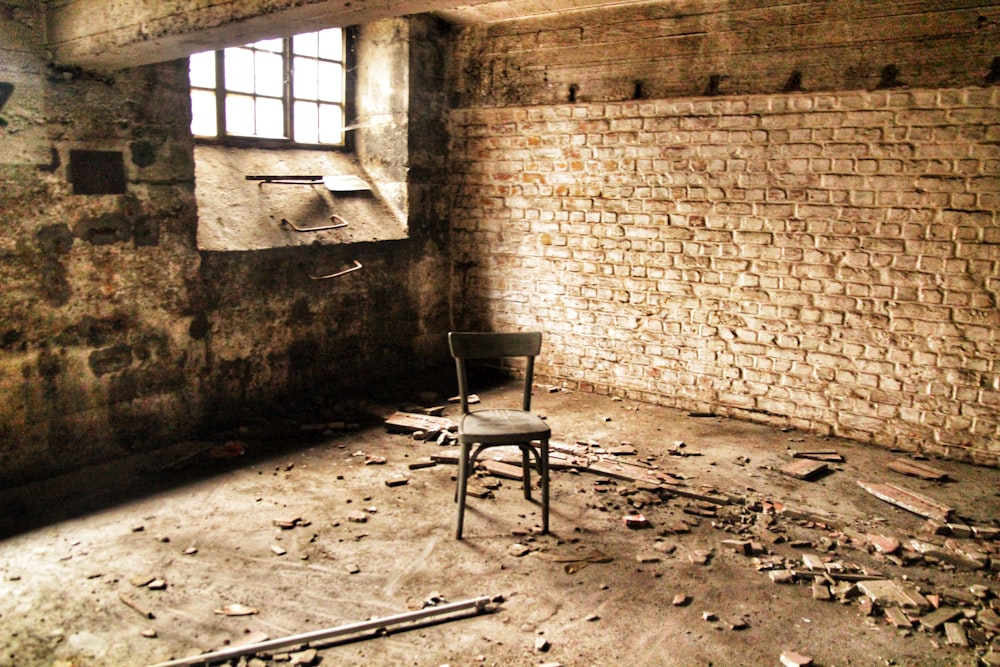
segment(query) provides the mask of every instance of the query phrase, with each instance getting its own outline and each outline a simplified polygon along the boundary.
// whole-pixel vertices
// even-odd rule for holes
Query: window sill
[[[337,245],[407,238],[405,215],[391,207],[379,194],[379,185],[368,178],[352,156],[341,152],[296,149],[272,150],[198,144],[195,148],[196,180],[196,197],[199,218],[197,240],[199,249],[209,251],[247,251],[296,246]],[[299,175],[303,174],[350,175],[360,177],[372,186],[370,191],[350,192],[331,192],[322,184],[305,185],[273,184],[247,180],[246,175]],[[301,232],[294,229],[328,226],[345,220],[348,226],[314,232]],[[342,220],[330,221],[335,216]]]

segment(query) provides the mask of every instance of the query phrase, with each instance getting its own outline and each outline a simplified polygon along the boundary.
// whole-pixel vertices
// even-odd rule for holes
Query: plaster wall
[[[186,59],[104,73],[47,65],[43,3],[0,2],[0,81],[14,84],[13,93],[0,111],[0,216],[4,228],[0,240],[0,451],[0,484],[15,484],[243,424],[258,417],[298,411],[321,418],[317,410],[389,378],[412,373],[441,361],[447,318],[447,292],[437,289],[430,278],[448,272],[438,219],[416,212],[423,223],[398,240],[236,252],[200,252],[196,242],[198,220]],[[117,194],[75,194],[71,153],[86,149],[119,158],[124,170],[124,192]],[[365,267],[336,280],[312,281],[309,273],[337,271],[357,260]],[[441,63],[421,63],[437,70]]]

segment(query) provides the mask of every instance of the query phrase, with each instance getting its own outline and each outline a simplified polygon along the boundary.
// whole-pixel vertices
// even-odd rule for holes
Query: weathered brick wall
[[[701,411],[706,410],[873,442],[995,463],[1000,455],[1000,141],[1000,87],[779,94],[455,110],[451,116],[456,186],[453,244],[460,326],[543,330],[547,335],[539,373],[567,386]]]
[[[541,328],[547,335],[540,371],[556,383],[695,410],[703,410],[991,463],[1000,462],[1000,370],[997,297],[1000,290],[1000,90],[1000,3],[945,0],[867,2],[686,0],[588,10],[465,28],[456,37],[452,62],[453,282],[456,327]]]

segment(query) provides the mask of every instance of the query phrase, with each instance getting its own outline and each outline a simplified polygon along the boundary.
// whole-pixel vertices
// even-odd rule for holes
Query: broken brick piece
[[[650,525],[647,518],[642,513],[636,513],[638,514],[627,515],[621,518],[625,526],[631,529],[647,528]]]
[[[961,624],[954,622],[945,622],[944,626],[947,644],[954,646],[965,647],[969,647],[969,641],[965,629]]]
[[[991,632],[1000,632],[1000,616],[993,610],[988,608],[977,611],[976,619],[982,627]]]
[[[936,630],[944,624],[953,620],[962,615],[962,611],[952,607],[944,606],[920,618],[919,621],[920,625],[929,630]]]
[[[389,487],[396,487],[408,484],[409,478],[402,476],[389,478],[384,481],[385,485]]]
[[[895,627],[899,629],[908,629],[912,628],[912,623],[906,613],[899,606],[889,606],[884,610],[887,620]]]
[[[780,662],[786,667],[807,667],[813,664],[813,658],[799,653],[795,651],[785,650],[780,654]]]
[[[753,555],[753,549],[750,541],[740,540],[728,539],[722,541],[721,544],[728,549],[745,556],[749,556]]]
[[[783,474],[802,480],[812,480],[827,472],[829,469],[825,462],[802,458],[800,459],[795,459],[783,466],[780,470]]]
[[[899,550],[900,546],[899,540],[890,536],[874,534],[868,534],[866,537],[869,543],[874,547],[876,551],[886,554],[892,554]]]
[[[931,602],[920,593],[912,583],[883,579],[873,579],[875,580],[862,581],[858,583],[859,589],[873,601],[876,605],[885,606],[897,605],[905,609],[913,609],[921,611],[931,608]]]
[[[826,582],[822,577],[817,577],[812,584],[811,591],[813,599],[820,601],[828,601],[832,599],[832,595]]]
[[[778,584],[787,584],[795,582],[795,573],[791,570],[783,569],[781,570],[772,570],[767,573],[772,582]]]
[[[348,514],[348,520],[352,522],[363,523],[367,522],[368,516],[365,512],[361,511],[354,511]]]
[[[889,463],[887,467],[896,472],[910,476],[932,481],[943,481],[947,479],[947,473],[938,469],[921,462],[903,459],[897,459]]]

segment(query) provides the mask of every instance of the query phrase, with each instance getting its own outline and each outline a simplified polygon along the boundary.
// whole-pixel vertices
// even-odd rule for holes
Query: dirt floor
[[[253,427],[211,442],[187,443],[115,464],[0,493],[0,665],[65,667],[148,665],[222,649],[485,596],[491,600],[486,613],[462,612],[319,644],[315,657],[301,645],[231,660],[232,665],[633,665],[779,665],[800,653],[820,665],[976,665],[995,658],[989,645],[1000,626],[997,574],[1000,552],[991,530],[975,536],[931,534],[924,518],[879,499],[858,486],[858,480],[899,485],[954,508],[955,522],[997,528],[1000,471],[938,460],[920,462],[947,472],[949,482],[929,482],[887,469],[903,453],[722,418],[538,387],[533,407],[548,418],[555,439],[593,463],[630,462],[625,470],[562,469],[552,471],[551,535],[539,535],[539,506],[524,499],[518,481],[483,475],[473,482],[489,496],[469,498],[464,541],[454,540],[456,465],[412,466],[452,451],[436,442],[388,432],[382,422],[393,410],[446,404],[446,397],[406,396],[402,402],[339,407],[346,423],[319,409],[316,423],[283,425],[271,432]],[[781,473],[792,451],[834,450],[845,460],[827,462],[828,473],[808,482]],[[485,402],[517,396],[513,384],[480,393]],[[865,578],[882,576],[875,605],[863,589]],[[623,518],[642,514],[646,527],[628,527]],[[447,404],[444,417],[455,417],[458,407]]]

